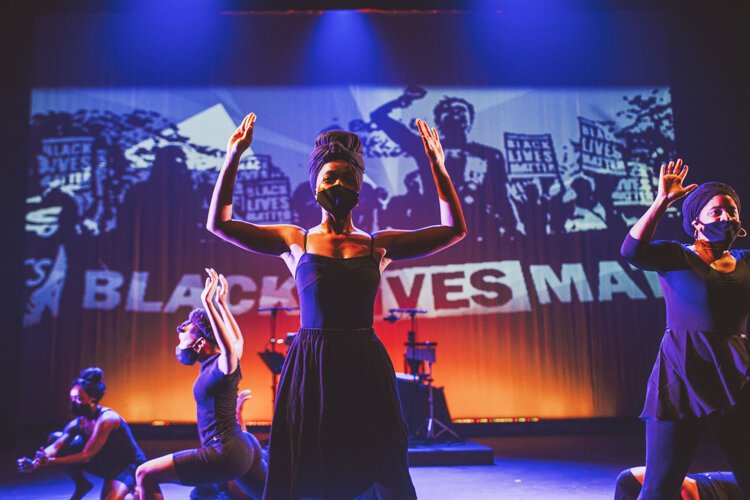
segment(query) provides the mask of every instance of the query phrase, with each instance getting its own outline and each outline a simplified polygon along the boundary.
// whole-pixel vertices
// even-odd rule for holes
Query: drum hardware
[[[270,335],[268,344],[264,351],[259,352],[258,354],[264,363],[272,373],[272,408],[275,408],[275,404],[278,379],[282,369],[285,357],[283,353],[276,351],[277,345],[284,344],[289,337],[288,333],[285,339],[276,339],[276,322],[278,311],[289,311],[298,310],[300,307],[274,306],[269,307],[261,307],[257,309],[260,312],[270,311]]]
[[[427,341],[425,342],[416,342],[411,346],[407,348],[407,356],[420,361],[426,363],[427,369],[422,379],[428,388],[428,417],[420,426],[412,437],[421,437],[428,441],[436,441],[443,433],[448,433],[456,439],[460,439],[460,436],[447,425],[435,417],[435,410],[433,388],[432,366],[436,361],[436,351],[437,343]]]
[[[394,323],[406,315],[410,317],[410,329],[407,333],[407,342],[404,344],[407,349],[407,353],[404,358],[405,364],[404,368],[406,373],[420,377],[420,380],[424,375],[424,361],[409,355],[410,351],[416,344],[417,319],[416,315],[428,312],[422,309],[406,308],[391,308],[388,315],[383,319],[390,323]]]
[[[384,320],[393,324],[407,314],[411,319],[410,329],[407,333],[406,352],[404,357],[406,365],[410,370],[401,377],[411,376],[415,383],[422,383],[428,387],[428,417],[417,429],[412,438],[419,437],[428,441],[435,441],[446,432],[456,439],[461,439],[459,435],[444,423],[435,417],[435,408],[433,388],[432,366],[436,361],[436,351],[437,343],[428,341],[422,342],[416,342],[416,336],[417,326],[416,315],[427,312],[427,310],[407,308],[391,308]]]

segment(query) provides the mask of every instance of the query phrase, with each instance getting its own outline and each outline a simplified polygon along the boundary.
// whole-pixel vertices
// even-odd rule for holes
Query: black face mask
[[[175,349],[176,359],[182,364],[187,365],[192,365],[196,363],[198,359],[198,353],[194,349],[194,344],[186,348],[180,348],[178,345]]]
[[[740,222],[733,220],[729,220],[727,221],[718,221],[706,224],[704,226],[701,232],[707,238],[709,242],[722,245],[728,248],[732,245],[735,239],[736,239],[741,228]]]
[[[331,214],[336,221],[340,221],[344,220],[358,202],[359,197],[359,193],[339,185],[335,185],[318,193],[316,198],[319,205],[330,214]]]
[[[96,414],[96,410],[92,409],[90,405],[76,402],[70,402],[70,410],[74,415],[79,417],[82,416],[90,418]]]

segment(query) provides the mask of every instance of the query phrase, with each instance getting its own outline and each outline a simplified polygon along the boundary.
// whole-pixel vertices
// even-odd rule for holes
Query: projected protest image
[[[57,343],[71,335],[86,336],[81,325],[103,320],[114,340],[104,355],[116,358],[114,344],[127,350],[158,337],[171,319],[198,305],[204,262],[221,262],[232,290],[232,311],[246,323],[266,329],[257,308],[271,305],[298,306],[293,281],[284,267],[244,258],[233,248],[217,243],[204,229],[211,190],[223,160],[225,142],[246,110],[261,116],[252,147],[239,165],[234,198],[235,217],[259,224],[292,223],[307,227],[320,222],[306,176],[308,142],[321,131],[343,129],[359,134],[367,167],[357,210],[357,226],[370,233],[387,228],[411,229],[438,222],[434,183],[415,124],[417,117],[429,117],[438,130],[446,155],[446,167],[456,187],[467,221],[469,236],[457,249],[424,262],[402,262],[384,272],[375,314],[396,307],[427,308],[426,319],[478,317],[484,331],[498,336],[518,320],[514,315],[537,311],[547,305],[657,299],[661,293],[648,275],[628,268],[605,244],[619,240],[629,223],[653,201],[658,165],[674,153],[669,89],[635,88],[566,90],[447,88],[411,85],[402,87],[204,88],[199,102],[191,100],[196,94],[178,89],[111,89],[94,100],[85,89],[37,89],[33,92],[31,120],[33,163],[29,171],[26,229],[28,239],[25,325],[33,339],[48,335],[48,324],[58,325]],[[144,383],[166,353],[156,350],[143,363],[151,367],[138,376],[111,369],[112,376]],[[135,404],[127,410],[146,419],[160,403]],[[574,242],[584,236],[600,245],[584,257]],[[288,121],[275,110],[291,107],[302,110],[300,120]],[[458,398],[453,405],[457,414],[474,412],[475,404]],[[337,102],[336,108],[305,112],[307,102]],[[561,413],[594,413],[593,407],[578,409],[565,403]],[[124,110],[121,103],[126,97],[139,106]],[[543,246],[560,250],[542,255],[539,250]],[[385,344],[399,346],[396,335]],[[446,379],[458,368],[446,368]],[[491,379],[483,391],[497,386]],[[266,333],[257,333],[261,346]],[[180,106],[167,105],[179,97]]]

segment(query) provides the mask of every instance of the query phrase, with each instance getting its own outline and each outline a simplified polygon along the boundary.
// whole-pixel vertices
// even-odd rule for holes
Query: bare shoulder
[[[97,421],[97,425],[104,426],[111,428],[115,428],[119,426],[122,420],[121,416],[114,410],[110,408],[105,408],[100,417]]]

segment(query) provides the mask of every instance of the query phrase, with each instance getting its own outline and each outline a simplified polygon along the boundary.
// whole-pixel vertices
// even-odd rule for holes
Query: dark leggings
[[[671,500],[678,497],[683,479],[687,473],[698,445],[700,437],[705,426],[709,428],[735,478],[744,497],[750,499],[750,405],[737,406],[726,415],[714,414],[704,418],[675,421],[649,421],[646,425],[646,470],[644,484],[639,499],[646,500]]]

